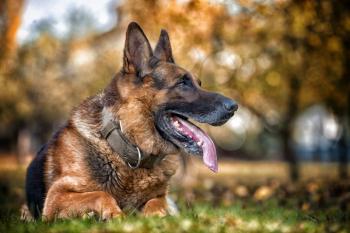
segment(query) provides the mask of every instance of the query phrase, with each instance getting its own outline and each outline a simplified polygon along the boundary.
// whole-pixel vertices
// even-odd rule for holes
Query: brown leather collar
[[[119,120],[118,124],[114,119],[109,119],[102,128],[101,133],[104,139],[106,139],[113,151],[117,153],[125,162],[130,168],[135,169],[140,167],[149,169],[154,167],[154,165],[158,164],[166,155],[158,155],[148,154],[142,151],[135,145],[130,142],[123,134],[121,124]]]

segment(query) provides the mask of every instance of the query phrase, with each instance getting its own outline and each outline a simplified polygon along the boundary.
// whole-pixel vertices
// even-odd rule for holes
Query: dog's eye
[[[193,83],[190,77],[186,74],[182,76],[177,83],[177,86],[192,87],[193,87]]]

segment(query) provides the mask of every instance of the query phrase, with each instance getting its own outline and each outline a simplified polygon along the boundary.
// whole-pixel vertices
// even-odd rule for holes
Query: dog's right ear
[[[148,64],[149,60],[152,56],[152,50],[148,40],[140,26],[135,22],[131,22],[127,28],[125,46],[124,48],[123,67],[124,72],[129,73],[134,73],[138,75],[138,76],[142,76],[148,72],[149,68]]]
[[[161,32],[158,42],[155,49],[154,55],[158,60],[167,61],[165,62],[175,63],[172,53],[172,50],[170,42],[169,36],[166,30],[162,29]]]

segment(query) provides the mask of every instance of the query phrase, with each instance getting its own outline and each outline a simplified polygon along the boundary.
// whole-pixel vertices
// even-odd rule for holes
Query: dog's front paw
[[[89,219],[98,218],[102,221],[108,221],[114,218],[116,218],[124,216],[123,211],[115,210],[108,209],[106,210],[101,211],[103,212],[97,213],[93,211],[92,211],[85,213],[81,216],[84,219]]]
[[[20,210],[21,215],[20,219],[23,221],[27,222],[31,222],[34,221],[34,218],[30,212],[28,206],[25,204],[23,204]]]
[[[147,217],[152,216],[164,217],[164,216],[168,215],[166,202],[165,199],[166,198],[155,198],[150,200],[145,204],[145,205],[142,210],[142,214]]]
[[[122,211],[117,209],[115,210],[111,209],[107,209],[107,210],[102,211],[101,217],[100,215],[102,221],[106,221],[111,220],[111,219],[120,217],[124,216],[124,215]]]

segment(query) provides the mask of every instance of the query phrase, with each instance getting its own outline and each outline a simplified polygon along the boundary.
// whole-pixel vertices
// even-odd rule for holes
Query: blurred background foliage
[[[162,27],[170,33],[175,60],[202,80],[204,88],[223,93],[237,100],[240,106],[238,113],[223,127],[218,128],[205,126],[217,144],[220,157],[251,160],[284,160],[290,165],[289,176],[294,180],[299,177],[298,167],[299,161],[339,162],[339,176],[346,177],[349,157],[350,65],[350,1],[343,1],[233,0],[202,1],[196,0],[109,1],[107,10],[113,19],[110,28],[101,28],[98,23],[98,17],[93,10],[74,5],[73,1],[60,19],[65,28],[63,33],[55,28],[59,22],[48,13],[44,18],[30,23],[30,30],[24,38],[17,36],[26,19],[23,15],[31,5],[41,5],[39,0],[3,0],[0,4],[0,137],[1,152],[14,152],[21,163],[27,155],[32,155],[48,138],[54,130],[66,120],[72,108],[85,98],[102,90],[121,67],[125,29],[130,21],[138,21],[154,46]],[[45,7],[55,8],[55,2],[43,4],[41,11],[45,11]]]

